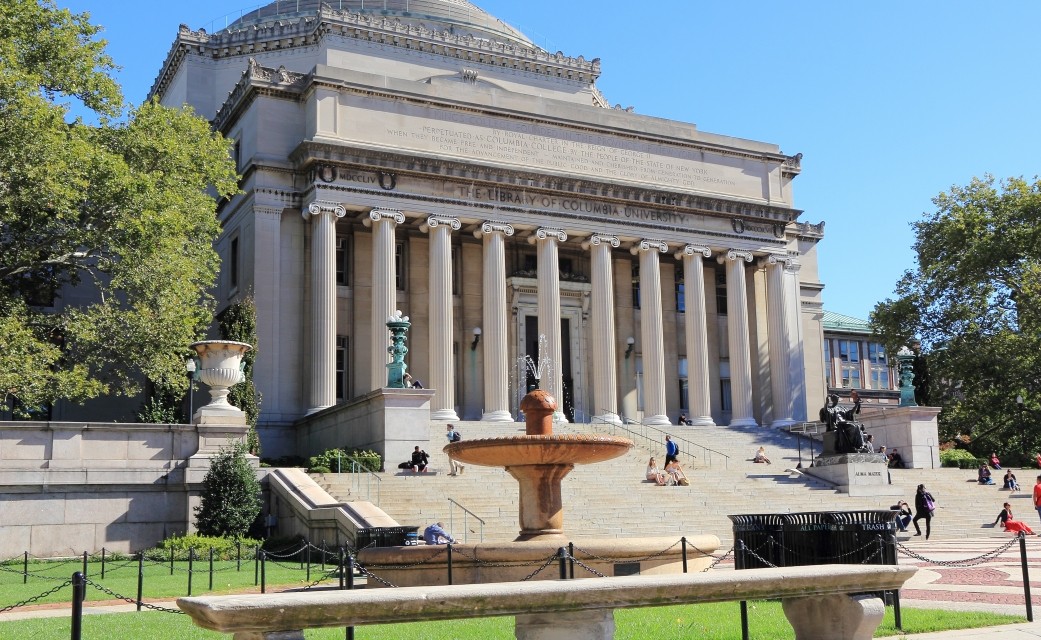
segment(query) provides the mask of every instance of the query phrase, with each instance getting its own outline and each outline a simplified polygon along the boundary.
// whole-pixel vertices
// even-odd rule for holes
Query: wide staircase
[[[793,470],[800,463],[800,441],[790,434],[769,428],[675,427],[671,431],[681,444],[681,459],[691,486],[658,486],[644,480],[645,463],[652,454],[663,464],[664,445],[636,437],[637,446],[622,457],[601,464],[577,466],[562,482],[566,534],[571,538],[714,534],[721,539],[724,551],[733,544],[731,514],[877,509],[887,509],[901,497],[912,504],[916,486],[924,483],[939,503],[933,522],[933,536],[948,538],[987,535],[1009,537],[1000,527],[990,527],[1005,500],[1011,503],[1015,516],[1041,532],[1030,496],[1037,470],[1015,469],[1024,491],[1011,494],[997,486],[979,486],[975,481],[975,470],[950,469],[890,470],[891,483],[901,489],[901,496],[854,497],[835,491],[830,485]],[[446,441],[444,423],[432,423],[429,443],[417,443],[431,454],[430,473],[400,472],[396,460],[389,460],[378,482],[360,482],[349,474],[316,475],[316,481],[340,501],[371,500],[402,525],[423,526],[441,520],[461,542],[510,541],[518,534],[518,484],[504,469],[467,465],[461,476],[448,476],[449,460],[441,450]],[[522,423],[456,422],[465,440],[524,434]],[[605,425],[571,424],[556,426],[556,433],[617,433]],[[758,446],[764,446],[773,464],[755,464],[750,460]],[[802,441],[802,466],[808,466],[812,455],[806,440]]]

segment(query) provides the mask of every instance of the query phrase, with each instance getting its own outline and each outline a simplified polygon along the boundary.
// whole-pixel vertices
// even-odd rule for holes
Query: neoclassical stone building
[[[541,352],[550,365],[540,384],[563,400],[562,420],[633,419],[668,425],[684,412],[697,424],[782,426],[815,413],[824,396],[820,285],[815,250],[824,226],[801,222],[791,191],[802,157],[785,155],[776,145],[701,132],[692,124],[645,116],[611,105],[596,87],[601,61],[543,51],[518,31],[464,0],[385,0],[272,3],[213,34],[182,26],[151,92],[168,105],[189,104],[233,140],[244,193],[222,205],[220,305],[252,293],[258,308],[259,346],[255,381],[264,395],[261,433],[268,453],[276,456],[295,420],[386,385],[386,321],[396,308],[411,317],[409,370],[435,391],[431,404],[434,420],[513,420],[530,377],[521,362]]]

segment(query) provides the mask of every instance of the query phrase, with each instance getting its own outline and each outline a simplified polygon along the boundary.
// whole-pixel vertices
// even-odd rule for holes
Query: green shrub
[[[214,550],[214,559],[219,560],[235,560],[238,552],[237,544],[241,544],[243,557],[252,557],[253,549],[260,544],[259,540],[244,537],[238,539],[220,536],[207,536],[195,534],[188,534],[183,536],[172,536],[162,541],[153,549],[145,552],[146,557],[154,561],[168,561],[172,549],[176,560],[187,559],[190,549],[194,548],[197,558],[208,557],[210,547]]]
[[[196,526],[200,534],[214,536],[244,537],[261,511],[261,488],[255,471],[246,458],[246,446],[238,441],[227,448],[221,448],[219,452],[211,461],[211,465],[204,478],[200,505],[195,508]]]
[[[363,469],[374,472],[381,470],[381,457],[377,452],[369,450],[360,451],[356,450],[347,451],[343,449],[330,449],[319,455],[311,457],[308,464],[308,473],[327,473],[331,472],[342,473],[350,473],[355,471],[355,467],[352,463],[352,459],[360,464]]]
[[[978,458],[969,451],[962,449],[948,449],[940,451],[940,455],[941,465],[945,467],[956,467],[964,469],[973,469],[978,468],[980,464],[986,464],[987,460],[983,458]]]

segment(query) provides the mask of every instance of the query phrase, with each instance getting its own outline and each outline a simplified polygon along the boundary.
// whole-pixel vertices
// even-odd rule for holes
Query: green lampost
[[[899,406],[918,406],[915,399],[915,392],[913,384],[914,377],[913,366],[915,355],[908,347],[904,346],[898,352],[897,357],[899,370],[900,386],[900,397]]]
[[[388,318],[387,326],[391,333],[392,344],[386,348],[391,355],[392,361],[387,364],[388,375],[387,388],[406,388],[404,380],[407,369],[404,358],[408,351],[406,344],[407,338],[407,332],[411,324],[408,316],[402,316],[401,311],[396,309],[395,314]]]

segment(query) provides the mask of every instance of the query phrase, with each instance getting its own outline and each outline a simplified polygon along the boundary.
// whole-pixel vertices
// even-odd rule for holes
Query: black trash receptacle
[[[760,568],[770,566],[798,566],[824,564],[896,564],[895,548],[892,543],[896,532],[896,510],[866,510],[865,511],[813,512],[778,514],[751,514],[731,515],[735,545],[735,565],[737,569]]]
[[[418,538],[418,526],[395,526],[393,527],[372,527],[357,530],[355,540],[355,548],[360,549],[372,547],[406,546],[410,533],[413,540]]]

